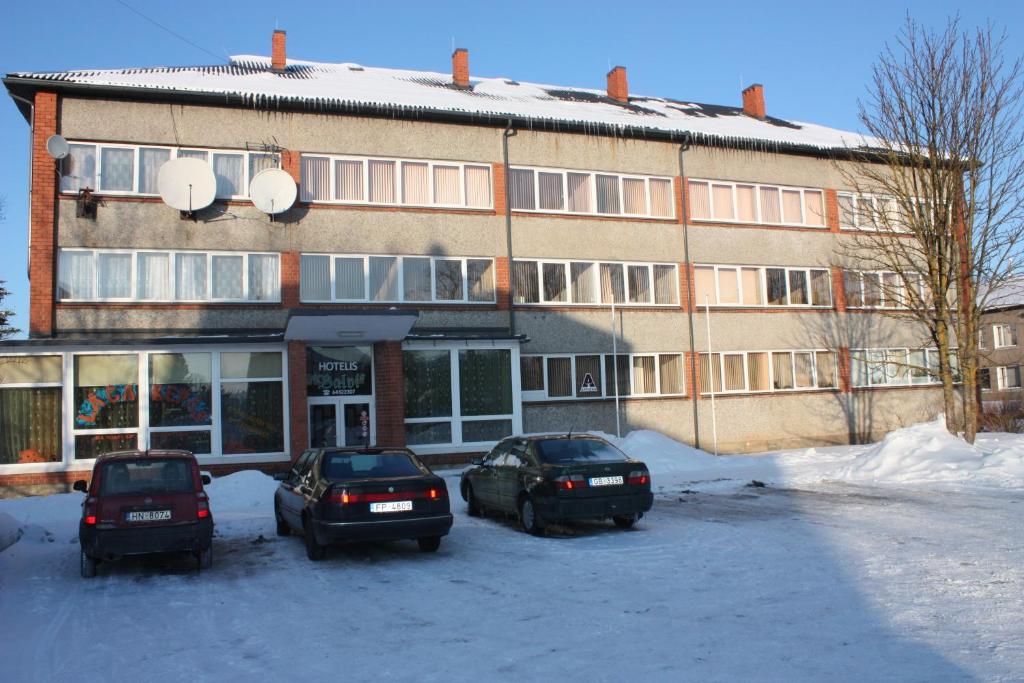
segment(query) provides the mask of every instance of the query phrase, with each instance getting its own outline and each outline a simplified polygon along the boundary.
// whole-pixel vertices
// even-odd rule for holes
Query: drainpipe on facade
[[[512,234],[511,197],[510,188],[511,190],[509,159],[509,149],[508,142],[510,138],[515,136],[517,132],[512,126],[511,118],[503,131],[503,149],[506,233],[508,269],[509,273],[509,293],[508,312],[510,337],[516,337],[514,306],[512,291],[513,266],[512,261],[513,255]]]
[[[679,149],[679,165],[684,251],[684,266],[686,270],[687,292],[687,311],[689,334],[690,360],[690,378],[696,378],[697,358],[695,350],[695,335],[693,307],[693,284],[690,280],[692,271],[689,247],[688,232],[687,189],[684,185],[686,176],[684,158],[685,152],[689,150],[691,142],[688,131],[684,137]],[[699,421],[699,413],[697,401],[698,388],[694,382],[691,399],[693,411],[694,441],[695,448],[700,449]]]

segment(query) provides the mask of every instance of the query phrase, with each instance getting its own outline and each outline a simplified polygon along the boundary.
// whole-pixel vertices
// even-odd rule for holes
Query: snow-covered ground
[[[184,558],[156,557],[102,566],[97,580],[78,578],[76,537],[80,494],[0,501],[0,540],[17,537],[0,555],[0,678],[4,681],[83,680],[274,680],[297,677],[360,680],[879,680],[1024,680],[1024,504],[1024,437],[985,434],[972,449],[929,423],[895,433],[879,445],[715,458],[650,432],[634,432],[620,442],[629,452],[650,462],[657,495],[654,510],[631,532],[618,531],[609,524],[581,524],[539,539],[519,532],[510,520],[467,517],[457,493],[457,471],[446,472],[457,520],[437,555],[420,554],[411,542],[333,550],[322,564],[307,561],[299,538],[274,537],[271,502],[275,481],[250,471],[219,479],[208,487],[217,525],[215,568],[198,575]],[[745,486],[755,478],[766,487]]]

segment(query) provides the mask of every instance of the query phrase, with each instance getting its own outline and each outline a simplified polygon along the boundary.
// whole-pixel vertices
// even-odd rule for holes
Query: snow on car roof
[[[447,73],[368,67],[350,63],[330,63],[288,60],[286,69],[275,73],[267,56],[238,55],[224,65],[10,73],[7,79],[39,81],[107,89],[162,91],[181,97],[192,95],[222,95],[236,97],[249,106],[261,108],[303,107],[320,110],[375,110],[399,117],[416,117],[437,114],[484,123],[510,118],[535,123],[540,127],[581,129],[598,134],[689,136],[698,143],[771,148],[795,147],[817,152],[873,148],[872,141],[861,134],[813,124],[768,117],[763,120],[746,115],[740,107],[702,104],[672,98],[631,95],[626,103],[612,99],[602,90],[521,82],[507,78],[470,78],[469,88],[457,87]]]

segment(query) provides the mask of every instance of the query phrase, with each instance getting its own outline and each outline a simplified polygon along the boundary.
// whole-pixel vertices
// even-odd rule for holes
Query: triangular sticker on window
[[[579,391],[581,393],[597,393],[598,388],[591,373],[586,373],[582,381]]]

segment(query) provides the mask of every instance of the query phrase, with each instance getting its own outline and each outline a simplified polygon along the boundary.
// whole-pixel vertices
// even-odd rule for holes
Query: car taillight
[[[346,505],[352,502],[355,502],[352,495],[345,488],[340,491],[329,493],[328,502],[333,504]]]
[[[85,501],[83,516],[83,520],[86,525],[97,525],[97,518],[95,506],[96,500],[95,498],[90,498]]]
[[[553,479],[557,490],[573,490],[587,487],[587,482],[584,476],[580,474],[574,474],[572,475],[563,475]]]
[[[446,497],[446,489],[441,489],[431,488],[428,493],[429,499],[433,500],[437,500]]]
[[[645,471],[635,470],[630,473],[627,479],[627,483],[631,485],[644,485],[649,483],[649,474]]]
[[[210,513],[207,494],[204,492],[197,492],[197,519],[204,519],[209,517]]]

